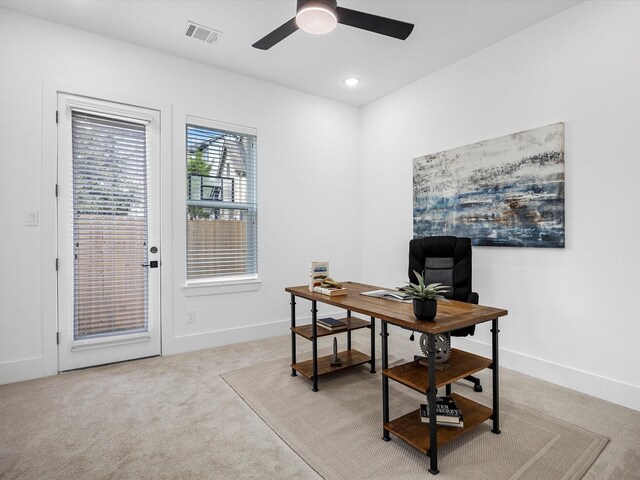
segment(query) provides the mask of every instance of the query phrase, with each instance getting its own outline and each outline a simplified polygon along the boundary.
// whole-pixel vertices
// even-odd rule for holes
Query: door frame
[[[138,247],[146,251],[149,261],[161,261],[163,250],[160,237],[159,153],[160,139],[159,111],[79,96],[59,93],[58,98],[58,259],[58,349],[59,371],[76,369],[158,355],[161,353],[160,294],[160,271],[138,265],[139,269],[147,269],[146,285],[148,294],[144,308],[148,313],[148,328],[146,332],[126,332],[75,339],[71,333],[75,330],[74,315],[75,306],[73,244],[75,223],[73,179],[74,175],[72,111],[86,112],[106,118],[118,118],[137,125],[144,125],[147,148],[145,161],[147,224],[148,245]],[[159,253],[153,254],[148,251],[151,246],[159,246]]]
[[[56,268],[58,247],[57,242],[57,209],[56,192],[58,157],[58,130],[56,122],[57,103],[59,93],[91,98],[107,102],[116,103],[158,111],[160,128],[159,149],[159,205],[160,209],[159,222],[161,256],[164,260],[160,273],[160,336],[161,354],[167,350],[166,346],[172,335],[171,315],[172,309],[172,260],[171,215],[172,209],[171,166],[171,104],[164,101],[135,96],[119,92],[52,79],[43,79],[42,106],[41,199],[41,248],[42,274],[41,278],[42,306],[42,376],[53,375],[59,373],[58,342],[59,323],[58,314],[58,278]]]

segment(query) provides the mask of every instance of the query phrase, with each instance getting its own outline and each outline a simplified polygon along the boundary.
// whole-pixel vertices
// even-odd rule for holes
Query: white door
[[[59,371],[67,370],[160,354],[159,141],[159,112],[152,110],[60,93],[58,97],[58,291]]]

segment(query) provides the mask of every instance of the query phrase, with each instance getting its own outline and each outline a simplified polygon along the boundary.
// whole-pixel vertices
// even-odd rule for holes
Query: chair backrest
[[[414,274],[414,270],[424,275],[425,283],[441,283],[450,287],[450,292],[444,296],[450,299],[468,302],[472,289],[471,239],[467,238],[448,236],[434,236],[415,239],[411,240],[409,246],[409,278],[411,282],[416,283],[417,279]]]

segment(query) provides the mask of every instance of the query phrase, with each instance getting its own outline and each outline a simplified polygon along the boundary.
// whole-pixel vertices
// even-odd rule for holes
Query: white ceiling
[[[364,105],[418,79],[445,67],[576,4],[579,0],[338,0],[340,6],[414,23],[415,27],[408,39],[404,41],[341,25],[328,35],[316,36],[298,31],[266,52],[252,48],[253,43],[295,15],[296,0],[0,0],[0,6],[30,15],[168,53],[346,103],[358,106]],[[221,40],[212,45],[185,36],[187,20],[222,31]],[[355,88],[346,87],[342,81],[347,75],[361,78],[361,84]]]

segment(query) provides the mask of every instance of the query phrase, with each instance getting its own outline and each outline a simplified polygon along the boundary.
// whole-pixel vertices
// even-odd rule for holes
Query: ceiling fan
[[[413,24],[378,16],[337,6],[337,0],[297,0],[297,15],[252,45],[257,49],[267,50],[299,29],[314,34],[321,34],[328,33],[334,29],[338,23],[403,40],[407,38],[414,28]]]

